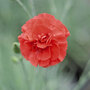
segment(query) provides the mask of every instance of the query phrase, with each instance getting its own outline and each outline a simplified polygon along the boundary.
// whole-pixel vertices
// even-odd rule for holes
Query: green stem
[[[56,15],[57,11],[57,9],[55,5],[55,0],[49,0],[49,2],[51,9],[51,13],[55,15]]]
[[[19,5],[21,6],[28,16],[30,19],[32,16],[32,14],[31,16],[29,12],[23,3],[19,0],[16,0]]]
[[[64,8],[61,18],[61,21],[65,21],[64,20],[68,13],[72,5],[72,1],[71,0],[67,0],[67,1]]]
[[[36,14],[36,13],[33,0],[30,0],[30,2],[32,6],[32,14],[31,16],[29,12],[23,3],[19,0],[16,0],[18,4],[22,7],[30,19],[31,18],[33,14],[34,17]],[[24,74],[24,75],[26,82],[28,90],[30,90],[29,80],[28,77],[28,73],[23,62],[23,60],[20,61]]]
[[[22,68],[22,69],[24,73],[24,75],[26,82],[28,90],[30,90],[29,80],[28,77],[28,73],[23,62],[23,60],[20,61]]]
[[[31,5],[32,7],[31,6],[32,11],[32,15],[35,16],[36,14],[35,8],[34,5],[34,0],[30,0]]]

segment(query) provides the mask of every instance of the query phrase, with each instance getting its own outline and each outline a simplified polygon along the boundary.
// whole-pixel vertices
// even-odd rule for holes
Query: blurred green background
[[[90,0],[20,0],[0,0],[0,90],[90,90]],[[55,17],[63,22],[71,33],[71,35],[68,39],[68,48],[67,55],[64,61],[58,65],[47,68],[43,68],[39,67],[36,68],[32,66],[29,62],[25,60],[23,62],[25,63],[20,63],[20,61],[12,61],[12,57],[18,56],[17,57],[13,59],[17,60],[19,56],[14,53],[12,47],[12,43],[16,41],[18,41],[17,37],[21,32],[21,27],[25,22],[31,18],[31,17],[28,16],[29,13],[35,15],[40,14],[38,13],[43,13],[45,12],[54,15]]]

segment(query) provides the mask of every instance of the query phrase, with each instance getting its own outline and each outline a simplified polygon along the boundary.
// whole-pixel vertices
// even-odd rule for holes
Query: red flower
[[[20,49],[22,54],[26,59],[27,60],[31,62],[31,64],[35,66],[36,67],[38,65],[43,67],[47,67],[58,64],[59,62],[63,61],[64,57],[66,56],[67,44],[67,38],[70,34],[66,27],[58,20],[56,20],[54,16],[51,15],[46,13],[41,13],[43,14],[40,14],[29,20],[22,26],[22,34],[18,37],[20,44]]]

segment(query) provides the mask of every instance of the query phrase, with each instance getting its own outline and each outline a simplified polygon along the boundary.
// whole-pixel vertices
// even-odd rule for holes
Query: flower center
[[[40,49],[38,48],[42,49],[45,48],[49,46],[51,46],[51,42],[52,36],[49,32],[48,34],[39,34],[37,40],[33,41],[32,45],[33,43],[33,47],[31,47],[35,50]]]
[[[48,34],[40,34],[42,35],[38,35],[38,39],[40,43],[47,43],[47,42],[49,39],[50,35]]]

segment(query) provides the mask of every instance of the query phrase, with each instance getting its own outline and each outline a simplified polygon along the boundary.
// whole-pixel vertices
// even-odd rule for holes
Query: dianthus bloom
[[[27,60],[31,62],[31,64],[35,66],[36,67],[38,65],[42,67],[47,67],[58,64],[58,63],[62,62],[66,55],[67,45],[67,38],[70,34],[66,27],[62,24],[62,22],[56,19],[55,18],[55,17],[51,15],[46,13],[41,13],[43,14],[40,14],[29,20],[22,26],[22,34],[18,36],[19,41],[20,43],[20,47],[21,53],[24,57]]]

